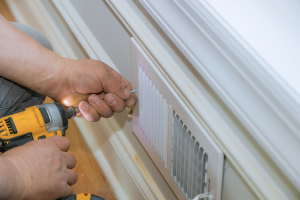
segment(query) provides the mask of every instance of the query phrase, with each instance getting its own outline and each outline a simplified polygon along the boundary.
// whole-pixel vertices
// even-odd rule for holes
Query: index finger
[[[126,100],[126,107],[132,108],[135,104],[137,99],[137,98],[135,93],[132,93],[130,98]],[[127,89],[131,91],[133,90],[132,85],[131,84],[127,86],[126,89]]]

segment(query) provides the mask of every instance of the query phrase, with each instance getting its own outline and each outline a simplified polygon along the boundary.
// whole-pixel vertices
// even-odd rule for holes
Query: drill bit
[[[131,92],[131,94],[136,92],[136,90],[134,88]]]

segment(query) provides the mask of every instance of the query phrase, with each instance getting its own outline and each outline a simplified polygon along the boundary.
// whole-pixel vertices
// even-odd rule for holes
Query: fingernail
[[[85,102],[83,102],[81,106],[81,107],[83,110],[87,110],[88,108],[88,104]]]
[[[96,95],[92,95],[89,99],[89,102],[93,104],[98,104],[99,100],[97,96]]]
[[[117,102],[116,101],[113,97],[109,97],[106,101],[107,104],[109,105],[113,105]]]
[[[125,88],[124,93],[128,96],[131,94],[129,90],[127,89],[126,90]]]

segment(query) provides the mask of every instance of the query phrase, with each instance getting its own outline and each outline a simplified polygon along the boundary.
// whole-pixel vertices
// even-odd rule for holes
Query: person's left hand
[[[100,120],[101,117],[109,118],[116,112],[121,112],[127,107],[133,107],[136,101],[136,95],[129,92],[133,89],[129,81],[127,80],[117,72],[106,64],[100,61],[91,59],[83,60],[77,60],[63,59],[60,64],[60,66],[55,79],[55,88],[51,91],[45,91],[46,95],[52,98],[56,101],[62,102],[66,106],[80,107],[79,108],[81,112],[78,116],[82,115],[87,120],[92,122]]]

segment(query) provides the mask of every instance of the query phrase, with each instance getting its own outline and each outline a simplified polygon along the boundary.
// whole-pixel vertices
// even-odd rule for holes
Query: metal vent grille
[[[224,155],[209,135],[210,128],[193,112],[184,99],[179,94],[175,85],[169,80],[167,80],[163,70],[157,67],[133,38],[131,40],[131,61],[132,85],[137,91],[138,100],[132,115],[133,127],[133,132],[152,160],[177,199],[191,199],[202,196],[212,195],[215,200],[221,200],[221,194],[222,184]],[[165,192],[166,199],[175,199],[172,194]]]
[[[207,179],[207,175],[208,155],[200,145],[199,143],[184,124],[182,120],[181,121],[179,117],[174,110],[173,115],[173,126],[172,135],[173,139],[172,144],[172,175],[188,199],[192,199],[194,197],[198,194],[209,192],[209,182]]]
[[[139,103],[140,101],[139,117],[140,127],[143,132],[150,143],[159,156],[166,167],[167,167],[168,140],[168,104],[166,100],[147,75],[139,65],[138,69],[139,89]]]

